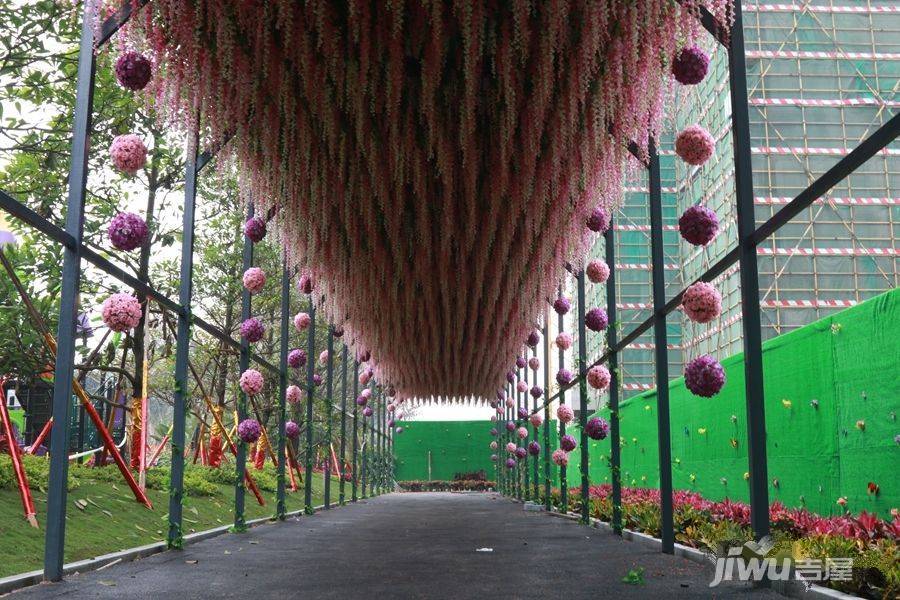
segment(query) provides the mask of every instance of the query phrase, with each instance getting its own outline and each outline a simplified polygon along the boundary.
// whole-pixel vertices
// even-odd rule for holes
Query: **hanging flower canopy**
[[[199,110],[202,144],[214,144],[233,134],[225,149],[237,166],[244,197],[254,203],[257,216],[277,207],[270,228],[284,246],[289,261],[316,281],[314,298],[329,321],[343,328],[351,345],[372,349],[378,381],[395,385],[399,396],[491,397],[503,383],[506,370],[557,286],[566,262],[579,266],[596,236],[586,226],[599,209],[610,215],[618,200],[630,142],[645,153],[648,137],[659,129],[662,105],[672,80],[671,61],[696,34],[698,0],[577,0],[448,3],[413,0],[381,2],[154,0],[127,27],[128,44],[146,53],[154,72],[145,92],[163,114],[188,123]],[[727,0],[702,0],[725,27]],[[247,234],[254,238],[265,230],[254,226]]]

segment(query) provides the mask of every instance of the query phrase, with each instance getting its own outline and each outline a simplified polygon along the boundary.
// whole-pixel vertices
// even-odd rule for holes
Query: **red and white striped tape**
[[[845,107],[864,106],[895,107],[900,106],[900,101],[871,98],[818,99],[790,98],[751,98],[748,103],[752,106],[787,106],[810,107]]]
[[[624,383],[621,387],[622,390],[627,391],[645,391],[650,390],[655,388],[655,386],[650,384],[628,383]]]
[[[838,205],[882,205],[891,206],[900,204],[900,198],[884,197],[831,197],[829,198],[821,198],[815,201],[818,205],[826,202]],[[754,202],[758,205],[778,205],[787,204],[795,198],[789,197],[755,197]]]
[[[761,147],[751,147],[751,152],[755,154],[807,155],[828,156],[844,156],[850,153],[852,149],[841,148],[791,147],[780,147],[765,146]],[[876,153],[891,156],[900,156],[900,148],[883,148]]]
[[[835,51],[806,51],[784,50],[747,50],[746,57],[752,59],[790,58],[805,59],[852,59],[857,60],[861,59],[878,60],[900,60],[900,53],[888,52],[857,52]]]
[[[900,251],[896,248],[775,248],[759,247],[756,252],[761,255],[793,256],[797,255],[804,256],[895,256],[900,255]]]
[[[826,300],[815,299],[813,300],[764,300],[760,301],[760,306],[766,308],[843,308],[855,306],[858,303],[854,300]],[[648,303],[617,303],[617,308],[624,310],[648,310],[652,309],[652,304]],[[635,344],[627,346],[639,349],[652,349],[654,344]]]
[[[742,11],[747,12],[809,12],[830,14],[835,13],[874,14],[891,14],[900,13],[900,5],[878,6],[865,5],[857,6],[849,6],[805,5],[778,3],[772,4],[750,4],[748,3],[743,5]]]

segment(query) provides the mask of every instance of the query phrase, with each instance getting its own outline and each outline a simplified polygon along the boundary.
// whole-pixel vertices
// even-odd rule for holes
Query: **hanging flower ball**
[[[509,372],[508,372],[506,376],[508,383],[512,384],[513,383],[515,382],[515,374],[511,371]]]
[[[138,91],[144,88],[150,80],[152,75],[152,68],[150,60],[142,54],[133,50],[129,50],[122,53],[117,59],[114,68],[117,80],[121,86],[132,91]]]
[[[527,454],[527,450],[523,447],[517,447],[515,451],[515,453],[517,460],[522,460],[526,458]]]
[[[516,366],[518,369],[522,369],[526,367],[527,363],[526,359],[520,356],[518,357],[517,357],[515,362]]]
[[[714,239],[719,229],[719,222],[716,213],[707,207],[699,205],[694,205],[687,208],[679,219],[679,231],[681,236],[689,243],[696,246],[704,246]]]
[[[357,349],[357,361],[360,363],[364,363],[369,361],[371,357],[371,354],[369,350],[365,348]]]
[[[368,397],[363,395],[361,395],[356,398],[356,404],[359,406],[366,406],[368,401]]]
[[[721,364],[709,355],[702,355],[689,362],[685,369],[685,385],[695,395],[708,398],[716,395],[722,388],[726,381],[725,373]]]
[[[358,380],[361,385],[367,385],[373,376],[375,372],[370,368],[366,368],[358,375]]]
[[[557,412],[557,416],[559,421],[565,424],[570,423],[574,418],[574,411],[570,406],[562,404],[558,407]]]
[[[720,315],[722,308],[722,297],[716,288],[710,283],[699,281],[686,288],[682,300],[682,306],[685,313],[691,321],[703,324],[708,323]]]
[[[245,222],[244,227],[244,235],[254,243],[259,243],[265,236],[267,232],[266,225],[266,221],[260,217],[252,217]]]
[[[317,387],[322,385],[323,381],[323,379],[321,375],[317,373],[312,376],[312,379],[313,385]]]
[[[540,366],[540,360],[536,357],[531,357],[528,362],[528,366],[534,371],[538,370]]]
[[[493,436],[497,436],[499,432],[498,431],[495,427],[490,430],[490,434]]]
[[[502,390],[498,390],[496,394],[496,396],[499,401],[503,401],[505,398],[505,392]]]
[[[239,381],[240,388],[249,396],[254,396],[263,390],[264,384],[264,380],[262,374],[257,370],[251,368],[244,371],[241,375]]]
[[[518,418],[520,419],[524,419],[528,418],[529,412],[527,408],[525,407],[519,407],[517,411]]]
[[[605,365],[597,365],[589,369],[587,376],[588,383],[591,387],[600,391],[604,391],[609,387],[611,380],[611,373]]]
[[[116,249],[124,251],[131,251],[141,247],[146,241],[149,231],[145,221],[139,215],[129,212],[121,212],[114,216],[109,225],[107,233],[110,241]]]
[[[251,294],[256,294],[262,290],[266,282],[266,275],[262,268],[256,267],[250,267],[243,274],[242,280],[244,288]]]
[[[682,48],[676,55],[672,63],[672,73],[677,82],[683,85],[695,85],[701,82],[705,77],[708,71],[710,59],[708,55],[700,48],[696,45]]]
[[[540,454],[541,448],[540,444],[536,441],[531,441],[528,445],[528,453],[533,456],[537,456]]]
[[[288,363],[290,367],[295,369],[300,368],[306,364],[307,360],[307,356],[305,351],[299,348],[295,348],[289,351],[288,358]]]
[[[265,333],[265,327],[261,320],[255,317],[252,317],[242,322],[240,329],[240,333],[241,337],[251,343],[259,342],[263,337]]]
[[[516,463],[515,459],[509,457],[506,461],[506,466],[508,469],[512,469],[516,467]]]
[[[513,442],[508,442],[506,445],[506,451],[509,453],[514,453],[516,449],[517,445]]]
[[[556,375],[556,381],[562,386],[568,385],[574,379],[574,375],[569,369],[563,368],[558,371]]]
[[[567,435],[562,436],[560,440],[560,448],[566,452],[570,452],[577,447],[577,443],[575,439],[572,435]]]
[[[395,431],[397,434],[401,434],[403,433],[404,429],[402,426],[398,426],[395,430]]]
[[[591,260],[586,267],[586,273],[589,279],[592,283],[599,284],[606,282],[609,276],[610,272],[608,265],[603,260]]]
[[[498,460],[498,455],[496,454],[492,454],[491,457],[491,461],[493,462],[497,462]]]
[[[294,316],[294,321],[295,328],[299,331],[304,331],[310,326],[311,322],[311,318],[309,314],[304,312],[301,312]]]
[[[564,451],[560,449],[556,449],[552,454],[552,459],[555,464],[562,467],[568,465],[568,454]]]
[[[588,218],[586,224],[591,231],[599,233],[604,233],[609,229],[610,221],[610,217],[604,208],[597,206]]]
[[[389,403],[386,407],[388,413],[392,413],[395,411],[396,407],[393,403]]]
[[[135,134],[125,134],[114,137],[109,150],[111,160],[114,167],[119,171],[125,174],[132,176],[145,166],[147,158],[147,148],[139,136]]]
[[[237,428],[238,437],[246,443],[254,443],[262,436],[262,428],[257,420],[249,418],[241,421]]]
[[[490,444],[490,449],[493,450],[497,450],[498,448],[498,442],[496,441],[491,441]]]
[[[319,363],[323,365],[326,365],[330,356],[328,350],[324,350],[320,353],[319,358]]]
[[[566,332],[562,332],[557,335],[555,341],[555,345],[561,350],[565,351],[572,347],[573,341],[572,335]]]
[[[571,301],[567,297],[563,296],[559,296],[553,303],[553,308],[557,314],[562,315],[567,314],[571,307]]]
[[[527,384],[523,381],[519,381],[517,385],[517,391],[521,393],[525,393],[528,389]]]
[[[363,411],[363,415],[366,417],[371,417],[374,413],[373,408],[369,406],[367,406]]]
[[[296,404],[300,402],[302,398],[302,392],[301,388],[295,385],[291,385],[286,388],[285,397],[286,401],[290,404]]]
[[[530,393],[532,397],[536,399],[541,397],[543,394],[543,389],[539,386],[536,385],[531,388]]]
[[[300,276],[297,283],[298,290],[303,294],[310,295],[315,288],[315,280],[313,275],[309,271],[304,271]]]
[[[101,307],[102,320],[108,328],[115,332],[123,332],[137,327],[143,314],[141,305],[137,298],[127,293],[114,293],[105,300]]]
[[[289,439],[293,440],[298,438],[300,434],[300,428],[298,424],[292,420],[288,420],[285,424],[285,436]]]
[[[526,427],[519,427],[516,431],[517,436],[521,439],[526,439],[528,436],[528,431]]]
[[[514,407],[515,403],[513,399],[511,398],[507,398],[505,402],[505,406],[508,408],[510,408]]]
[[[491,415],[490,419],[492,422],[496,422],[498,421],[498,417],[496,414],[492,414],[494,415]]]
[[[677,155],[690,165],[698,166],[704,164],[713,154],[715,150],[715,141],[711,134],[705,129],[699,125],[692,125],[681,131],[677,136],[675,142],[675,151]]]
[[[529,420],[531,424],[535,427],[539,427],[543,422],[543,418],[542,414],[538,412],[530,415]]]
[[[596,332],[602,331],[606,329],[608,325],[608,317],[606,311],[600,308],[592,308],[585,316],[585,326],[589,329]]]
[[[512,432],[516,430],[516,426],[515,422],[510,420],[509,422],[508,420],[505,426],[508,432]]]
[[[526,343],[529,347],[534,348],[537,346],[540,341],[540,337],[539,333],[535,330],[530,333],[526,339]]]
[[[603,440],[608,436],[610,428],[609,424],[605,419],[598,417],[594,417],[589,419],[585,427],[585,432],[591,439],[598,440]]]

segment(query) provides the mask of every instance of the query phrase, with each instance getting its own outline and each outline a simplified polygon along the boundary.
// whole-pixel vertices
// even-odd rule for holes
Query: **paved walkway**
[[[266,524],[241,535],[225,535],[190,545],[182,552],[168,552],[102,570],[68,578],[64,583],[35,586],[14,594],[12,600],[31,598],[164,598],[168,600],[190,598],[299,599],[474,598],[555,598],[569,600],[580,598],[782,598],[773,592],[739,585],[709,589],[713,568],[657,552],[598,530],[586,528],[568,520],[522,510],[521,506],[493,494],[420,493],[388,495],[277,524]],[[627,585],[620,580],[629,570],[643,567],[645,585]],[[479,548],[492,548],[493,552],[475,552]]]

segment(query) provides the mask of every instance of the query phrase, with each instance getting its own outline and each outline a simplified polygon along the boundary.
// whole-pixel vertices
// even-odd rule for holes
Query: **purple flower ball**
[[[530,393],[532,397],[536,399],[541,397],[543,394],[543,389],[539,386],[535,385],[530,389]]]
[[[289,352],[288,357],[288,363],[291,368],[300,368],[306,364],[307,360],[307,356],[304,350],[298,348],[294,348]]]
[[[537,346],[540,341],[540,337],[539,333],[535,330],[530,333],[527,338],[526,343],[529,347],[534,348]]]
[[[374,413],[372,407],[368,406],[364,409],[363,413],[365,417],[371,417]]]
[[[506,466],[508,469],[512,469],[516,467],[516,460],[512,458],[508,458],[506,461]]]
[[[708,56],[702,49],[695,45],[690,47],[683,48],[675,57],[672,64],[672,72],[675,80],[684,85],[694,85],[700,83],[705,77],[708,71],[710,60]]]
[[[142,54],[133,50],[129,50],[122,53],[117,59],[114,68],[117,80],[122,87],[134,91],[142,90],[150,80],[152,75],[152,66],[150,60]]]
[[[255,343],[262,339],[265,333],[265,326],[258,318],[252,317],[243,322],[240,327],[240,333],[241,337],[251,343]]]
[[[556,375],[557,382],[561,385],[568,385],[573,380],[574,376],[570,370],[564,368],[560,369]]]
[[[585,324],[588,329],[597,332],[605,330],[608,325],[608,317],[606,311],[600,308],[592,308],[585,316]]]
[[[510,432],[515,431],[516,427],[516,425],[514,421],[508,421],[506,424],[506,430]]]
[[[716,395],[722,388],[726,381],[725,373],[721,364],[709,355],[702,355],[689,362],[685,369],[685,385],[695,395],[708,398]]]
[[[356,404],[359,406],[366,406],[369,399],[365,396],[361,395],[356,398]]]
[[[498,431],[496,428],[492,428],[490,431],[490,435],[493,436],[497,436],[499,432]]]
[[[693,205],[685,210],[679,219],[679,231],[681,236],[689,243],[696,246],[705,246],[716,236],[719,226],[719,222],[716,213],[707,207],[699,205]]]
[[[599,233],[603,233],[608,230],[610,223],[610,218],[607,212],[603,208],[598,206],[592,212],[588,218],[586,224],[591,231]]]
[[[319,386],[323,383],[323,379],[321,375],[317,373],[313,375],[312,379],[313,383],[315,386]]]
[[[239,438],[246,443],[254,443],[259,439],[262,433],[261,427],[258,421],[248,418],[240,422],[238,426],[237,431]]]
[[[576,448],[577,444],[575,438],[571,435],[566,434],[560,440],[560,446],[565,452],[570,452]]]
[[[517,411],[518,418],[521,419],[527,419],[529,415],[529,410],[525,407],[519,407]]]
[[[523,369],[527,366],[527,362],[524,357],[519,356],[518,358],[517,356],[515,363],[517,368],[519,369]]]
[[[109,225],[108,230],[108,236],[112,244],[116,249],[124,251],[132,251],[142,246],[146,241],[149,231],[145,221],[138,214],[127,212],[121,212],[114,216]]]
[[[504,399],[505,401],[505,393],[503,390],[499,390],[498,392],[497,390],[497,399],[502,402]]]
[[[498,460],[498,455],[496,454],[492,454],[491,457],[491,461],[493,462],[497,462]]]
[[[553,306],[554,310],[560,315],[564,315],[570,310],[571,306],[571,302],[566,296],[560,296],[554,301]]]
[[[608,436],[610,428],[609,424],[605,419],[598,417],[593,417],[586,422],[585,432],[591,439],[598,440],[603,440]]]
[[[528,444],[528,453],[533,456],[539,456],[541,449],[540,443],[533,441]]]
[[[393,419],[389,419],[388,423],[388,427],[393,427],[395,424],[395,420]]]
[[[254,243],[260,242],[266,236],[266,221],[260,217],[254,217],[246,220],[244,227],[244,235]]]
[[[507,373],[506,377],[508,382],[511,384],[515,382],[515,374],[511,371]]]
[[[300,434],[300,428],[298,424],[291,420],[290,420],[285,423],[285,435],[287,438],[292,440],[298,438]]]
[[[527,451],[526,448],[522,447],[517,447],[515,451],[516,458],[520,460],[524,459],[527,455]]]

